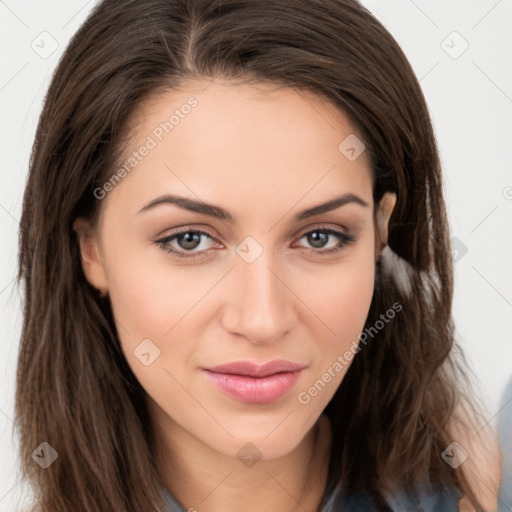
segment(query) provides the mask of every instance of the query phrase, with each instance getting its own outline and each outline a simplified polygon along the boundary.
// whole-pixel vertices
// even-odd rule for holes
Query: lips
[[[239,375],[254,377],[265,377],[279,373],[286,372],[291,372],[303,369],[305,365],[301,365],[282,360],[274,360],[262,365],[258,365],[249,361],[240,361],[212,367],[206,368],[206,370],[217,373]]]
[[[202,369],[205,375],[217,388],[236,400],[248,403],[270,403],[276,401],[288,392],[295,384],[305,366],[287,361],[281,360],[276,360],[260,365],[247,361],[239,361]]]

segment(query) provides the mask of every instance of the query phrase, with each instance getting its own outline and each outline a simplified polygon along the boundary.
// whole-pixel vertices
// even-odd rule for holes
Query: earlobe
[[[105,296],[108,290],[108,285],[100,253],[96,236],[88,221],[82,218],[77,218],[73,224],[73,228],[77,235],[81,260],[82,269],[88,281],[92,286],[100,291],[101,296]]]
[[[386,192],[377,206],[375,231],[376,233],[375,242],[376,257],[387,244],[388,238],[388,227],[390,218],[396,204],[397,197],[394,192]]]

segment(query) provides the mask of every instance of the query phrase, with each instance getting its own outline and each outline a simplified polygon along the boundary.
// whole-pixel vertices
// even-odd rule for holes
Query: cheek
[[[358,352],[359,338],[367,318],[373,295],[375,272],[375,264],[372,250],[367,252],[354,253],[335,269],[337,271],[330,270],[330,277],[316,280],[322,285],[316,287],[316,292],[308,296],[313,311],[317,312],[320,320],[309,324],[319,327],[310,332],[314,356],[310,371],[300,387],[297,396],[298,402],[308,410],[312,408],[318,413],[326,407],[341,383]],[[311,290],[312,283],[308,281]]]
[[[302,294],[304,301],[317,316],[320,321],[319,328],[325,331],[327,325],[332,336],[315,336],[321,343],[330,345],[334,348],[349,342],[359,334],[363,328],[369,311],[373,294],[375,274],[375,263],[373,253],[373,249],[368,243],[366,247],[359,247],[359,251],[352,251],[339,265],[322,269],[314,275],[310,275],[303,281]]]
[[[374,269],[373,261],[366,265],[364,261],[359,261],[356,265],[346,270],[336,282],[329,301],[329,313],[331,316],[333,324],[333,329],[341,336],[346,332],[354,336],[354,328],[359,334],[367,317],[373,294],[375,270]]]
[[[149,251],[151,257],[148,262],[148,249],[136,251],[132,248],[129,258],[120,254],[116,260],[114,248],[109,261],[108,270],[109,293],[116,318],[125,328],[124,335],[134,337],[133,341],[141,337],[161,339],[179,323],[180,328],[184,322],[179,322],[200,300],[210,285],[208,277],[202,278],[191,275],[192,271],[173,266],[172,262],[167,260],[165,253],[159,254],[160,248]]]
[[[120,269],[119,279],[109,277],[110,291],[110,298],[113,306],[116,319],[124,329],[124,337],[133,337],[135,342],[140,336],[151,338],[161,338],[173,325],[177,320],[172,313],[179,309],[179,294],[172,292],[171,283],[165,283],[165,275],[156,280],[154,274],[149,268],[140,267],[132,273],[128,271],[125,273]]]
[[[170,343],[178,331],[184,339],[194,339],[193,332],[187,332],[187,317],[194,312],[193,308],[205,291],[192,286],[186,272],[173,271],[172,266],[163,258],[148,263],[147,253],[131,251],[129,257],[119,254],[117,259],[114,251],[110,255],[108,270],[109,293],[118,334],[125,357],[132,370],[144,387],[151,388],[166,376],[163,372]],[[189,357],[185,351],[190,350],[192,345],[186,343],[173,346],[172,357],[183,361]]]
[[[178,334],[181,340],[195,340],[198,334],[193,332],[194,327],[187,321],[188,315],[193,315],[193,306],[201,299],[201,290],[191,287],[185,272],[172,272],[169,266],[148,265],[134,258],[133,253],[130,258],[119,260],[119,264],[109,274],[109,293],[122,350],[127,362],[140,384],[153,397],[163,392],[162,399],[168,400],[168,389],[175,389],[176,394],[186,404],[185,398],[181,397],[178,386],[173,388],[173,378],[165,371],[172,366],[171,361],[179,361],[180,366],[187,364],[194,347],[194,343],[171,343]]]

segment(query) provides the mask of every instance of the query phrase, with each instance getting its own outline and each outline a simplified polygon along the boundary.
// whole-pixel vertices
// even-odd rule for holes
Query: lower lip
[[[265,377],[253,377],[238,375],[217,373],[209,371],[205,371],[206,376],[222,391],[234,399],[247,403],[270,403],[276,401],[290,390],[295,384],[303,370],[296,370],[298,371],[280,373]]]

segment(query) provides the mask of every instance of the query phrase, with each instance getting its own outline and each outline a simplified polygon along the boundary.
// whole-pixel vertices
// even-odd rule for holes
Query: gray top
[[[442,486],[438,486],[430,491],[420,490],[413,496],[407,496],[403,493],[399,491],[387,498],[388,503],[394,512],[457,512],[457,502],[460,495],[458,490],[446,488]],[[376,510],[370,498],[366,495],[361,494],[348,497],[343,496],[342,505],[335,510],[333,505],[335,498],[341,493],[338,487],[330,496],[325,506],[320,512],[337,512],[337,510],[343,510],[343,512],[359,512],[363,510],[366,512],[371,512]],[[174,499],[168,489],[164,488],[163,493],[167,506],[166,512],[186,512],[184,508]]]

